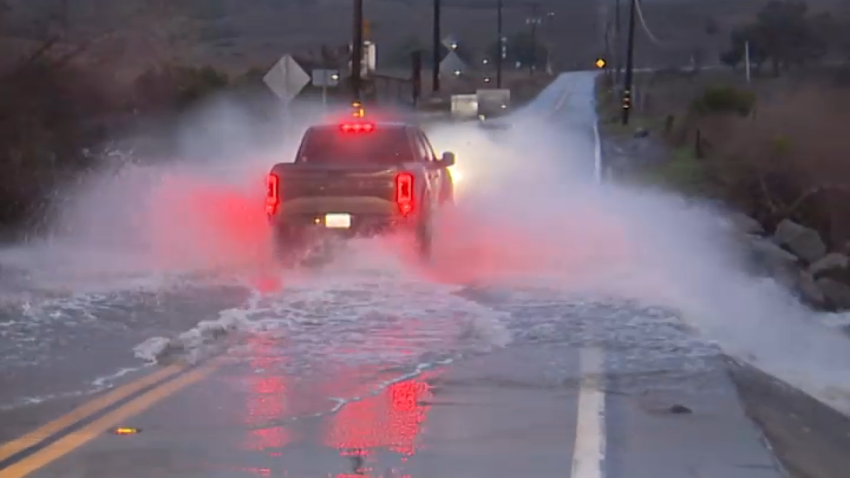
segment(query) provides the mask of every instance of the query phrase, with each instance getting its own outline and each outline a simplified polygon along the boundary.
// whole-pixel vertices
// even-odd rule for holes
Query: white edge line
[[[604,389],[604,349],[595,347],[581,348],[579,356],[580,385],[577,402],[577,415],[575,439],[572,460],[571,478],[605,478],[606,428],[605,410],[606,400]],[[602,183],[603,178],[602,169],[601,146],[594,93],[593,109],[594,113],[593,129],[594,135],[594,173],[596,184]]]
[[[595,74],[593,77],[592,100],[594,144],[594,178],[597,184],[601,184],[603,181],[602,160],[601,141],[599,130],[599,121],[597,111],[596,81],[597,77]]]
[[[605,424],[605,394],[603,386],[604,376],[604,351],[600,348],[582,348],[579,358],[580,363],[581,383],[578,396],[576,429],[572,463],[571,478],[605,478],[604,468],[606,443]]]
[[[598,124],[598,120],[595,120],[593,124],[594,137],[595,141],[594,154],[594,174],[595,180],[597,184],[601,184],[603,180],[602,167],[601,141],[600,138]]]

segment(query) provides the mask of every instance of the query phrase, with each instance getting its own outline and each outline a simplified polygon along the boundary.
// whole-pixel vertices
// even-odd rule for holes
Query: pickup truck
[[[358,118],[338,124],[322,124],[309,127],[303,137],[293,162],[275,164],[268,175],[265,207],[271,231],[273,246],[278,259],[291,259],[318,237],[329,234],[346,238],[400,231],[413,236],[418,251],[425,260],[431,257],[433,218],[440,207],[453,204],[454,198],[452,177],[449,168],[455,164],[455,154],[447,152],[438,158],[424,132],[417,126],[405,123],[374,122]]]
[[[479,126],[485,129],[504,130],[510,129],[511,125],[510,122],[503,118],[511,112],[511,98],[509,89],[480,89],[476,92],[478,107],[478,112]]]

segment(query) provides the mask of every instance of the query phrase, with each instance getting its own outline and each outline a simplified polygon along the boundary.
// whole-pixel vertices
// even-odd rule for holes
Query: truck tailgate
[[[391,201],[394,197],[396,169],[378,166],[359,166],[347,165],[343,166],[299,164],[293,163],[280,163],[273,168],[272,173],[276,174],[279,178],[281,202],[295,199],[317,197],[372,197]]]

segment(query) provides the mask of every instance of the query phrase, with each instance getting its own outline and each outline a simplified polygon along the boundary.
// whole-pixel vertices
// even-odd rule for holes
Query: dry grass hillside
[[[728,70],[707,71],[696,75],[638,74],[635,83],[642,96],[636,103],[629,127],[621,126],[619,102],[604,79],[600,80],[600,101],[604,135],[636,156],[638,147],[661,145],[655,157],[645,157],[643,162],[624,163],[617,166],[624,175],[675,188],[689,194],[708,196],[727,201],[772,229],[781,219],[790,218],[818,230],[830,247],[850,246],[850,172],[846,158],[850,145],[850,138],[843,133],[850,118],[850,67],[808,67],[788,72],[777,78],[769,74],[758,75],[748,84],[741,73]],[[644,139],[632,135],[638,128],[649,132]]]
[[[702,55],[704,64],[717,64],[720,52],[728,48],[731,30],[751,21],[758,10],[766,4],[768,0],[643,0],[643,11],[645,23],[655,38],[649,38],[638,20],[637,25],[635,56],[637,66],[667,67],[688,65],[693,54]],[[850,2],[839,0],[806,0],[812,12],[830,12],[837,16],[850,16]],[[624,32],[627,24],[627,13],[623,7],[621,24]],[[621,0],[623,5],[628,4],[628,0]]]

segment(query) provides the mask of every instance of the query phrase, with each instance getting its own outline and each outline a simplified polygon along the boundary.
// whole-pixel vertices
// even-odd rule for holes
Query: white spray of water
[[[773,280],[753,277],[746,269],[747,254],[743,241],[725,219],[725,211],[663,192],[611,184],[599,185],[587,165],[593,161],[593,74],[580,73],[562,76],[542,99],[525,110],[513,130],[488,143],[475,137],[483,133],[442,127],[430,132],[440,148],[457,150],[465,182],[459,186],[467,199],[460,207],[464,221],[448,221],[454,229],[445,244],[447,258],[442,265],[452,272],[485,244],[494,250],[487,263],[486,276],[512,279],[545,276],[572,290],[635,299],[650,305],[660,305],[681,310],[682,318],[729,353],[797,386],[838,409],[850,414],[850,344],[845,336],[825,323],[842,321],[837,315],[813,313]],[[551,114],[552,98],[562,98],[560,113]]]
[[[122,288],[123,283],[115,282],[116,278],[133,276],[154,277],[151,286],[155,287],[163,274],[208,271],[218,268],[261,264],[265,256],[265,219],[262,209],[265,175],[274,162],[291,160],[302,129],[326,113],[315,106],[299,109],[297,119],[258,119],[249,115],[237,104],[221,99],[195,113],[175,128],[176,145],[169,146],[167,155],[145,156],[130,152],[105,158],[101,168],[63,192],[65,200],[55,225],[56,232],[45,241],[0,251],[0,260],[5,265],[26,269],[30,280],[38,285],[63,286],[102,279],[97,286]]]
[[[593,75],[575,74],[561,76],[536,102],[514,115],[511,131],[489,132],[467,125],[438,126],[429,131],[436,148],[458,152],[458,207],[440,219],[434,265],[427,273],[434,280],[453,282],[514,282],[543,279],[573,291],[626,297],[679,309],[685,319],[732,354],[744,358],[841,409],[850,412],[847,390],[850,347],[835,331],[817,324],[821,317],[800,306],[776,283],[752,278],[744,271],[742,254],[717,211],[663,193],[595,183],[593,172]],[[218,105],[200,116],[205,120],[182,132],[183,143],[174,160],[120,168],[117,174],[95,178],[73,194],[75,199],[62,215],[64,230],[51,244],[4,252],[2,260],[37,269],[55,279],[64,264],[72,284],[84,275],[120,272],[144,274],[240,267],[261,268],[268,257],[265,250],[266,226],[261,213],[263,177],[272,163],[292,157],[300,130],[319,115],[305,115],[284,135],[255,134],[257,122],[240,115],[238,109]]]

